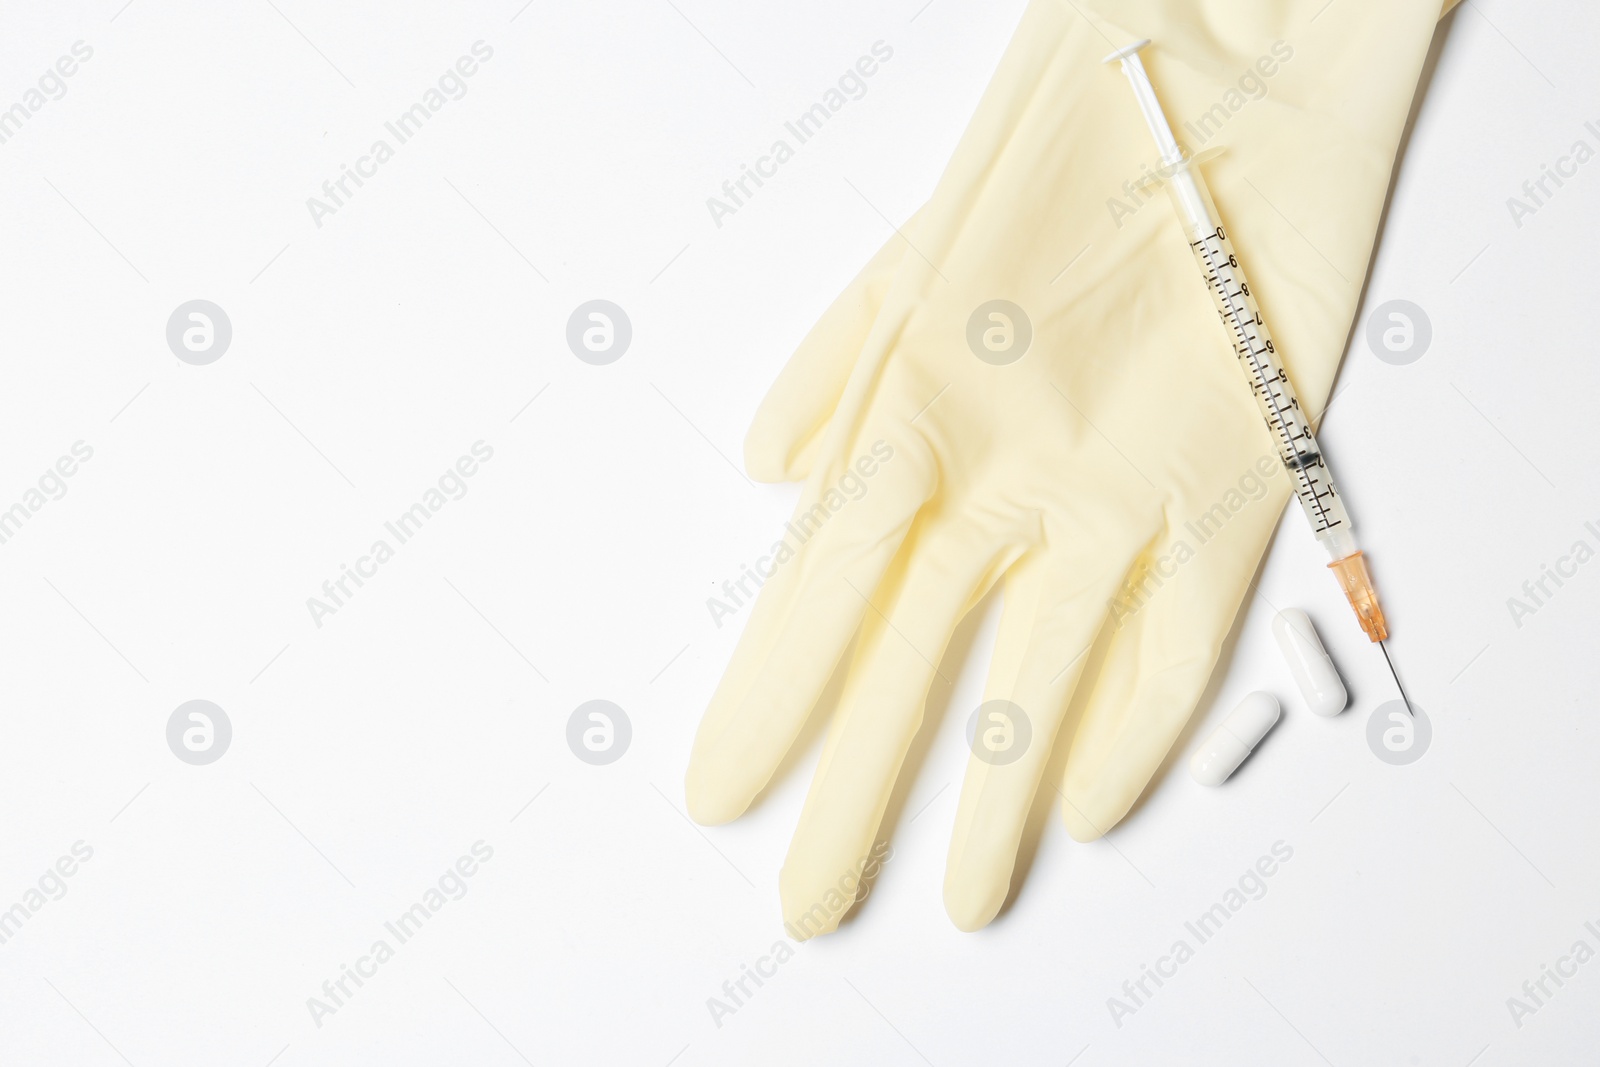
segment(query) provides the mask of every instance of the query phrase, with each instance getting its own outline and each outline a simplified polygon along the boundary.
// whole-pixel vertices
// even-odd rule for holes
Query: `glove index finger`
[[[799,733],[859,625],[871,596],[937,481],[936,468],[926,443],[913,431],[872,440],[865,453],[873,465],[846,464],[835,484],[812,486],[785,530],[782,544],[790,551],[776,553],[744,634],[699,726],[685,784],[690,813],[701,824],[721,823],[739,816],[766,784]]]

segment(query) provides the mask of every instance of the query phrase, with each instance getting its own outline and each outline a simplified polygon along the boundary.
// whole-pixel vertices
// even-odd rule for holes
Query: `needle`
[[[1386,647],[1386,642],[1379,641],[1380,646],[1400,694],[1408,714],[1415,719],[1415,712],[1413,711],[1406,693],[1395,669]]]

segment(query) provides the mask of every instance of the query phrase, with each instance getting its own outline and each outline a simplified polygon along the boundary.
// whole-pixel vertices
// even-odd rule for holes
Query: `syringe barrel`
[[[1357,551],[1349,519],[1285,365],[1268,328],[1219,213],[1193,160],[1185,160],[1166,168],[1166,184],[1190,246],[1229,337],[1237,359],[1283,465],[1290,474],[1296,495],[1314,533],[1336,561]]]
[[[1169,177],[1166,184],[1168,194],[1191,242],[1220,225],[1220,218],[1207,188],[1198,173],[1197,163],[1186,159],[1178,162],[1164,165],[1161,172]]]

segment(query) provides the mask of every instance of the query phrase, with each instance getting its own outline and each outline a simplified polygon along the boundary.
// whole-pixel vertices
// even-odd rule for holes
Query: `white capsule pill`
[[[1343,710],[1347,702],[1347,692],[1334,666],[1306,613],[1298,609],[1288,609],[1275,616],[1272,628],[1277,643],[1295,681],[1311,711],[1322,716],[1335,716]]]
[[[1190,758],[1191,775],[1202,785],[1218,786],[1231,775],[1278,720],[1281,714],[1277,699],[1269,693],[1258,691],[1246,696]]]

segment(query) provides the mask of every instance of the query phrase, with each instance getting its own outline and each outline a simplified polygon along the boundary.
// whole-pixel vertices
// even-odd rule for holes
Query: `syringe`
[[[1362,553],[1357,546],[1349,519],[1310,426],[1214,204],[1194,160],[1185,157],[1177,143],[1137,52],[1150,43],[1147,38],[1111,53],[1105,62],[1119,61],[1160,151],[1163,177],[1191,247],[1281,459],[1293,477],[1296,495],[1316,537],[1330,554],[1332,569],[1369,640],[1379,643],[1409,712],[1411,708],[1386,650],[1387,627]]]

